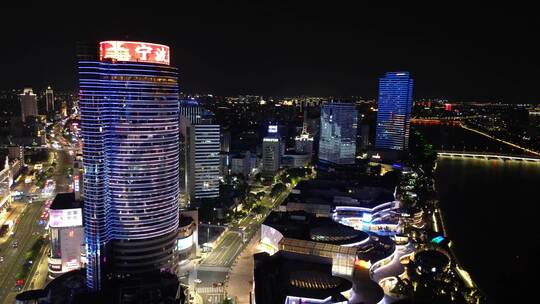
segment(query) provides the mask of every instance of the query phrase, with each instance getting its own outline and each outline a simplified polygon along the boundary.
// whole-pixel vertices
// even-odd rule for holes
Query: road
[[[212,251],[204,261],[201,265],[208,266],[216,266],[227,267],[231,265],[235,257],[238,253],[243,243],[240,235],[238,232],[226,231],[222,239],[217,248]]]
[[[14,288],[16,283],[16,275],[20,272],[25,261],[25,256],[36,240],[46,232],[43,224],[39,225],[39,220],[42,212],[43,200],[39,200],[27,206],[21,214],[19,218],[19,223],[14,226],[14,235],[10,237],[7,241],[0,246],[0,251],[5,260],[0,265],[0,273],[2,274],[0,278],[0,303],[13,303],[13,299],[17,292]],[[19,244],[17,248],[12,248],[15,241]]]
[[[234,261],[236,257],[240,252],[245,244],[242,239],[242,233],[239,231],[243,230],[243,234],[248,235],[245,237],[246,243],[250,241],[256,231],[259,229],[260,225],[272,210],[274,206],[278,206],[285,200],[293,186],[290,186],[287,190],[283,192],[275,198],[265,200],[263,203],[267,209],[264,214],[257,216],[248,215],[242,222],[241,226],[236,229],[233,228],[226,232],[216,246],[201,263],[202,266],[230,267]]]
[[[28,203],[27,199],[12,204],[14,210],[8,219],[13,219],[16,224],[13,229],[14,235],[0,239],[0,256],[4,256],[4,262],[0,263],[0,303],[13,303],[15,295],[20,292],[16,288],[16,276],[20,272],[25,261],[25,256],[37,239],[43,236],[48,232],[45,229],[45,223],[39,223],[44,209],[44,204],[47,199],[52,199],[56,193],[69,191],[70,179],[67,174],[67,169],[72,166],[72,158],[67,151],[71,148],[63,138],[61,134],[61,127],[58,123],[53,129],[56,139],[61,139],[61,149],[52,150],[52,155],[57,164],[53,174],[51,178],[56,182],[56,189],[49,198],[40,197],[41,189],[36,189],[35,182],[27,184],[24,183],[24,178],[21,178],[19,183],[15,184],[11,189],[23,192],[23,194],[36,194],[32,203]],[[43,261],[47,256],[45,250],[42,250],[34,264],[39,266],[39,270],[34,268],[29,272],[33,275],[39,271],[40,275],[43,276]],[[30,284],[25,284],[27,289],[42,288],[46,280],[40,279]],[[14,242],[18,242],[18,248],[13,248]],[[48,169],[44,166],[44,170]]]
[[[259,215],[249,214],[240,221],[238,228],[232,228],[225,232],[221,239],[201,263],[198,270],[197,275],[201,282],[197,286],[195,291],[202,297],[205,303],[220,303],[227,297],[225,286],[214,285],[221,283],[225,284],[229,277],[228,273],[239,255],[251,240],[255,234],[259,229],[261,224],[272,211],[273,208],[280,205],[288,196],[294,185],[290,185],[289,187],[275,198],[265,197],[261,204],[267,208],[265,212]],[[242,239],[242,233],[239,231],[243,231],[245,242]]]
[[[253,288],[253,278],[254,262],[253,255],[260,252],[259,246],[259,241],[257,238],[253,238],[248,245],[237,258],[237,262],[233,265],[230,271],[230,277],[227,281],[226,288],[227,297],[233,298],[236,304],[251,304],[249,300],[250,293]]]

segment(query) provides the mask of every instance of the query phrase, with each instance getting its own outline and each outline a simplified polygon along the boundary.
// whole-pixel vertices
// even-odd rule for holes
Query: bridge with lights
[[[508,160],[523,161],[540,163],[540,157],[530,156],[517,155],[503,154],[484,152],[479,152],[457,151],[453,151],[437,150],[437,157],[460,157],[482,159],[493,159]]]

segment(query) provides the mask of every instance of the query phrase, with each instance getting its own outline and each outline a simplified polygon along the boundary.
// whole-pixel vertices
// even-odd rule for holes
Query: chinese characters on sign
[[[120,41],[102,41],[100,44],[100,60],[109,59],[113,59],[119,61],[128,61],[152,63],[164,64],[169,65],[170,63],[170,58],[169,47],[164,45],[151,43],[142,42]]]

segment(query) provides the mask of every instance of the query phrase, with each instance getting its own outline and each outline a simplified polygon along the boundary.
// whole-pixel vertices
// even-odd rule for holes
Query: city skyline
[[[534,41],[538,22],[533,13],[492,6],[485,8],[373,4],[349,7],[343,4],[219,2],[168,7],[160,3],[91,9],[48,13],[54,6],[8,10],[17,18],[16,24],[0,19],[5,44],[0,49],[0,294],[0,303],[236,304],[313,303],[497,303],[529,302],[535,281],[518,279],[539,266],[538,243],[512,229],[500,229],[499,220],[512,211],[527,230],[534,230],[536,205],[531,203],[540,175],[540,110]],[[500,251],[502,238],[519,245]]]
[[[533,88],[538,76],[528,67],[535,64],[535,56],[527,56],[535,47],[527,38],[537,22],[524,12],[507,12],[496,7],[484,12],[472,10],[466,12],[458,7],[425,14],[410,7],[402,12],[410,18],[401,19],[401,11],[370,7],[333,14],[336,10],[331,7],[327,10],[316,6],[304,7],[291,5],[282,7],[258,5],[247,8],[224,4],[211,7],[186,7],[186,12],[176,18],[145,18],[146,22],[133,22],[143,15],[135,13],[120,17],[103,12],[101,16],[105,22],[93,24],[88,17],[67,14],[63,20],[47,20],[39,29],[25,24],[4,34],[6,46],[24,45],[24,50],[8,47],[0,49],[1,63],[5,72],[0,82],[4,88],[29,86],[46,88],[47,84],[58,90],[76,89],[76,83],[71,75],[75,73],[74,55],[77,41],[97,41],[115,38],[127,38],[131,40],[149,40],[171,45],[177,52],[171,59],[174,64],[181,67],[181,91],[208,93],[222,95],[255,94],[261,95],[376,96],[377,90],[376,76],[390,70],[409,70],[418,82],[416,96],[471,100],[486,100],[513,103],[538,101],[538,93]],[[392,20],[398,20],[400,25],[397,30]],[[21,59],[16,64],[11,58]]]

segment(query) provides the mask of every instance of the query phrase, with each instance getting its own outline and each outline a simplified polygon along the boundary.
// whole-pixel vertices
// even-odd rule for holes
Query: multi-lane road
[[[72,158],[68,152],[71,147],[62,137],[61,132],[62,126],[56,125],[53,129],[56,138],[61,144],[60,149],[50,150],[56,162],[56,167],[51,178],[56,184],[56,188],[48,198],[40,197],[40,193],[42,189],[36,189],[35,183],[25,184],[23,179],[11,189],[22,192],[25,195],[34,194],[35,197],[30,204],[26,197],[21,201],[11,204],[14,211],[10,214],[8,219],[12,220],[15,224],[13,228],[13,234],[0,239],[0,257],[3,257],[3,262],[0,262],[0,304],[5,303],[13,303],[15,295],[20,291],[16,285],[16,280],[17,274],[21,272],[23,266],[26,261],[26,254],[31,248],[38,238],[43,237],[46,233],[44,221],[40,221],[44,210],[44,204],[47,199],[52,199],[56,193],[69,191],[70,178],[68,176],[68,168],[72,166]],[[42,250],[32,263],[36,265],[40,264],[41,260],[46,258],[46,250]],[[44,286],[30,286],[26,283],[30,278],[26,278],[24,287],[29,288],[40,288]],[[33,268],[30,273],[32,275],[35,273]]]
[[[221,284],[227,280],[229,270],[234,263],[237,257],[251,240],[260,227],[261,224],[275,206],[279,206],[283,202],[290,192],[292,185],[287,190],[283,192],[275,198],[268,198],[262,203],[267,209],[264,214],[257,216],[249,215],[240,222],[239,228],[232,228],[224,233],[214,249],[207,255],[198,267],[197,275],[200,282],[196,287],[196,291],[203,299],[205,303],[221,303],[226,297],[225,290]]]
[[[0,245],[0,255],[5,259],[0,265],[0,296],[0,303],[13,303],[7,299],[13,299],[17,292],[16,285],[16,276],[21,271],[26,258],[25,255],[31,248],[35,241],[45,233],[44,224],[39,224],[39,220],[42,213],[43,200],[39,200],[27,205],[20,215],[14,227],[13,234],[7,241]],[[17,248],[14,244],[18,244]]]

